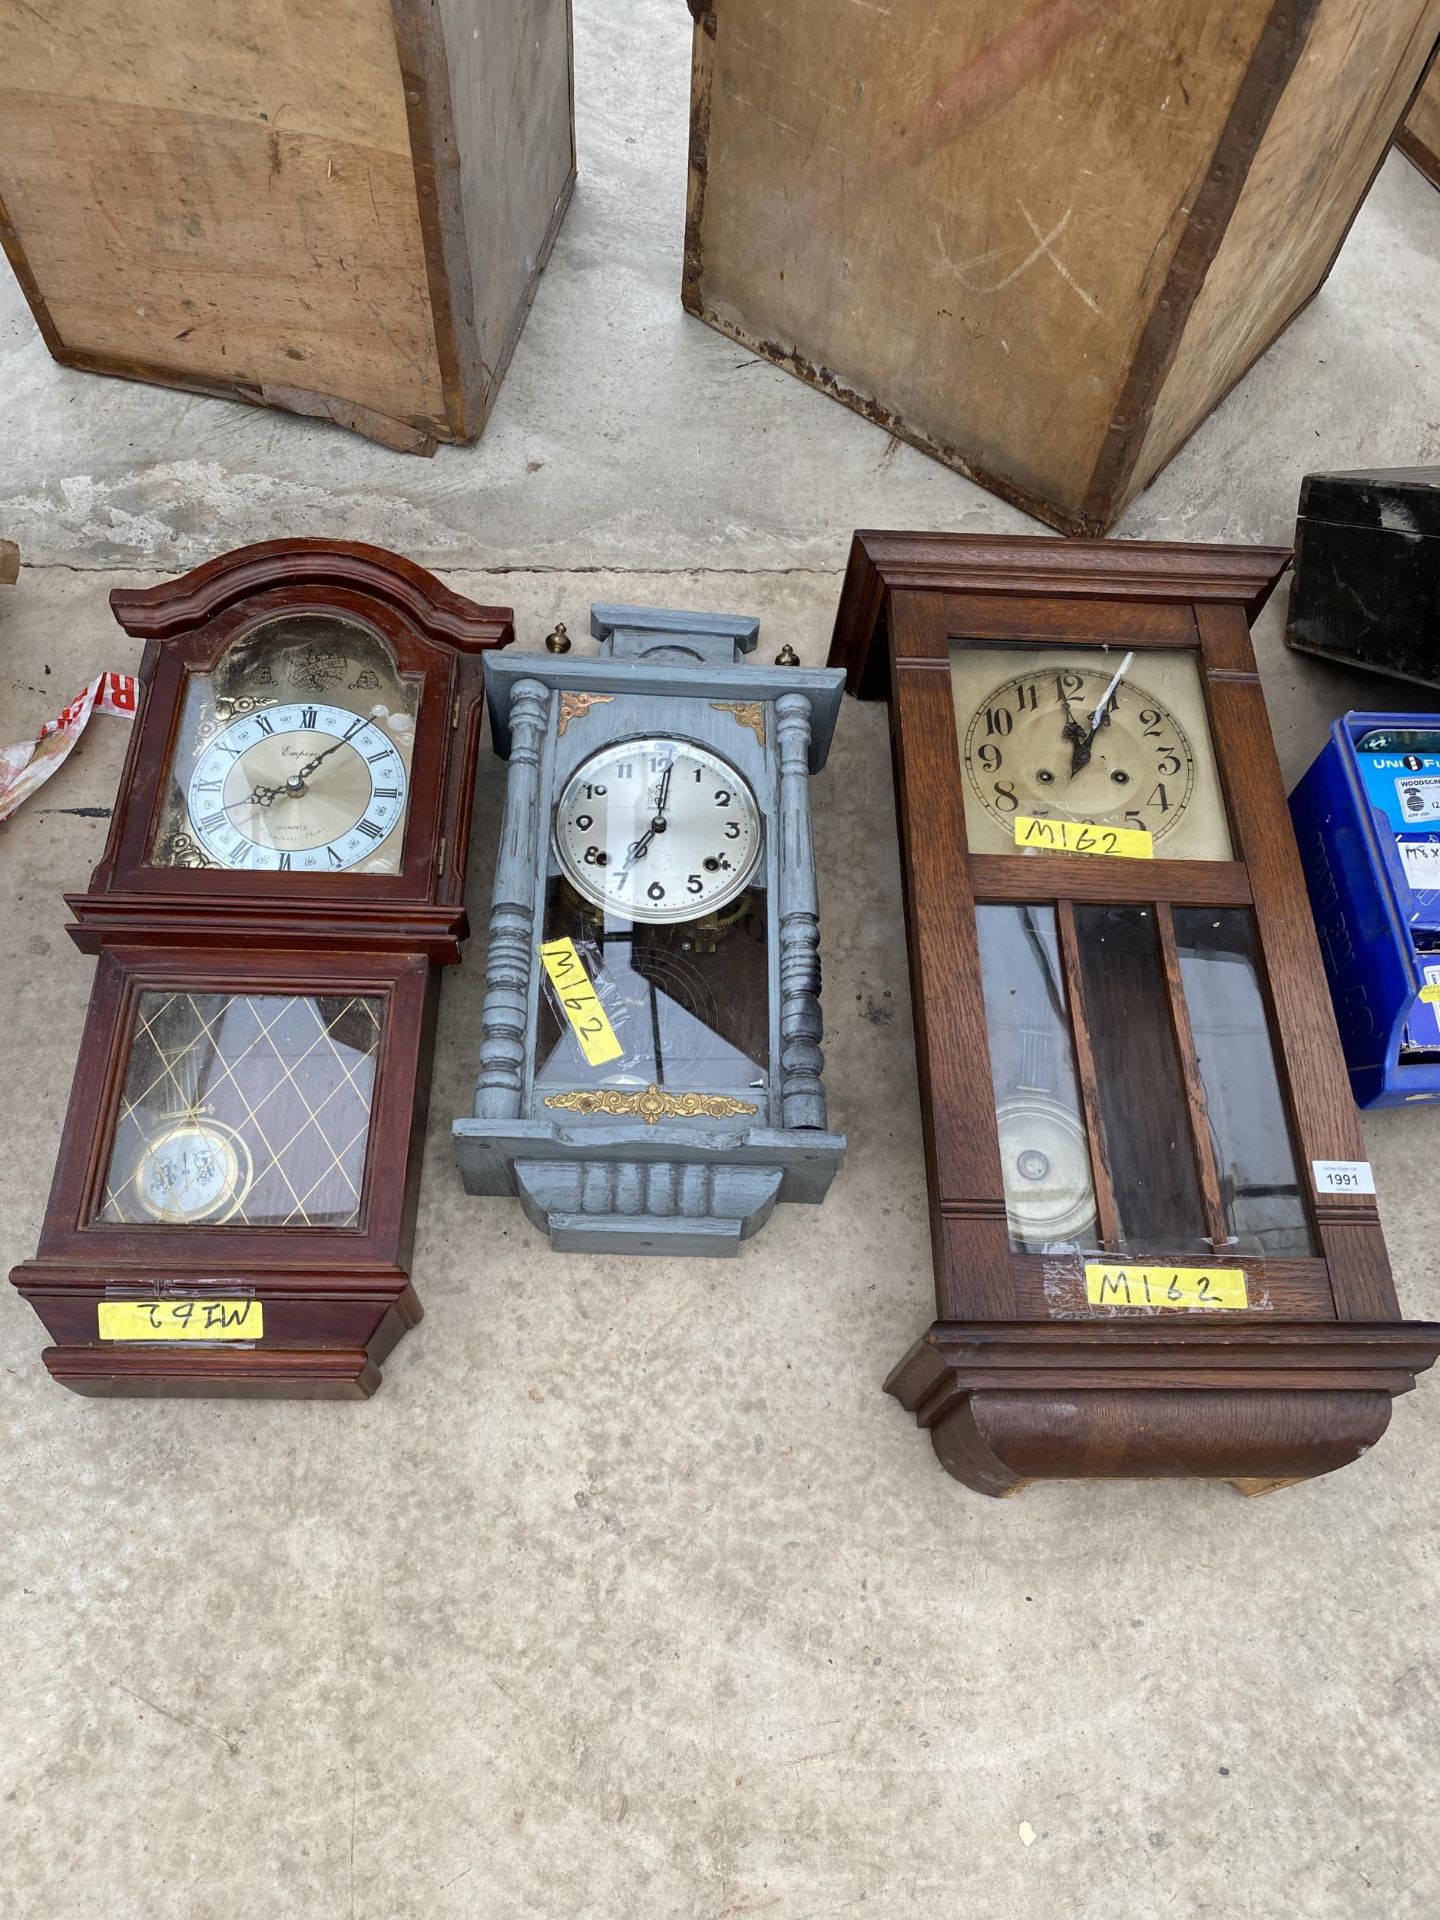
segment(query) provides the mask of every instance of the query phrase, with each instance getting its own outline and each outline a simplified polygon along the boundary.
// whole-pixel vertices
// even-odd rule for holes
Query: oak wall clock
[[[846,1141],[828,1129],[820,1041],[819,902],[811,843],[809,781],[824,765],[844,686],[838,671],[745,665],[760,625],[750,617],[599,605],[591,611],[600,654],[581,659],[513,653],[494,662],[487,677],[493,741],[511,765],[496,878],[475,1113],[455,1122],[456,1155],[468,1192],[514,1196],[559,1251],[733,1255],[780,1201],[819,1202],[840,1165]]]
[[[74,939],[100,959],[39,1250],[11,1276],[56,1342],[43,1356],[52,1376],[80,1392],[366,1396],[379,1384],[379,1363],[421,1310],[408,1274],[440,965],[456,961],[466,929],[463,882],[483,698],[482,655],[512,639],[510,611],[464,601],[411,562],[367,546],[296,539],[240,549],[160,587],[111,595],[120,624],[145,639],[142,703],[105,852],[85,893],[70,896]]]
[[[862,532],[853,545],[830,654],[856,696],[889,700],[927,1164],[938,1318],[886,1382],[958,1479],[994,1495],[1043,1477],[1189,1475],[1227,1478],[1251,1494],[1348,1464],[1384,1432],[1391,1403],[1440,1352],[1440,1326],[1401,1322],[1248,633],[1289,556],[1269,549]]]

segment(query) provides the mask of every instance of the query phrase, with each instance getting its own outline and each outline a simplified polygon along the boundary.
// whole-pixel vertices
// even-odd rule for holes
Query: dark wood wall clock
[[[365,545],[292,539],[239,549],[161,587],[111,594],[116,619],[147,642],[140,674],[144,693],[105,852],[85,892],[68,896],[74,939],[100,958],[39,1251],[11,1275],[55,1341],[43,1357],[53,1377],[80,1392],[366,1396],[379,1384],[379,1363],[421,1310],[408,1275],[439,968],[458,959],[467,929],[463,889],[483,698],[483,653],[513,639],[510,610],[471,604],[409,561]]]
[[[1440,1352],[1440,1326],[1401,1321],[1285,802],[1248,628],[1289,559],[1271,549],[862,532],[853,543],[830,656],[856,696],[889,700],[927,1164],[938,1318],[886,1382],[958,1479],[992,1495],[1047,1477],[1185,1475],[1226,1478],[1251,1494],[1348,1464],[1384,1432],[1391,1403]]]

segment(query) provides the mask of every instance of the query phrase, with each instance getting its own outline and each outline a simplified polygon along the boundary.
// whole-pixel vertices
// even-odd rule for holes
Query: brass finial
[[[786,666],[798,666],[800,662],[799,657],[791,645],[786,643],[775,657],[775,664]]]
[[[545,638],[545,647],[553,653],[562,654],[570,650],[571,642],[564,622],[557,622],[554,628]]]

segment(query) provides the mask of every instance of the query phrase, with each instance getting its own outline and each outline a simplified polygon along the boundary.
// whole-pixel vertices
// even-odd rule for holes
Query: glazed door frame
[[[1154,906],[1164,955],[1173,963],[1169,909],[1188,905],[1247,908],[1253,919],[1280,1083],[1291,1126],[1298,1172],[1321,1257],[1278,1261],[1226,1254],[1203,1264],[1245,1268],[1256,1305],[1224,1314],[1231,1319],[1365,1321],[1399,1317],[1373,1195],[1314,1193],[1311,1166],[1314,1160],[1364,1161],[1365,1151],[1347,1082],[1243,605],[1212,600],[1151,602],[1132,598],[895,587],[889,597],[890,701],[896,796],[922,1101],[938,1315],[943,1321],[1034,1321],[1055,1317],[1045,1285],[1052,1258],[1011,1251],[990,1075],[987,1034],[975,905],[1049,903],[1056,908],[1085,1100],[1085,1027],[1078,997],[1073,906],[1091,902]],[[1018,646],[1180,648],[1196,655],[1236,854],[1234,861],[1131,860],[1072,854],[972,855],[968,852],[962,772],[950,668],[954,642]],[[1206,1168],[1204,1116],[1193,1079],[1187,1090],[1203,1199],[1211,1220],[1220,1201],[1214,1167]],[[1107,1182],[1102,1133],[1091,1124],[1092,1164],[1103,1223]],[[1171,967],[1171,1009],[1181,1033],[1185,1006]]]

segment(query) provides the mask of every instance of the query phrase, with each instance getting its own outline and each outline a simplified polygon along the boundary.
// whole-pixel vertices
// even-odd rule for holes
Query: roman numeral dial
[[[207,740],[196,761],[187,790],[191,832],[211,859],[224,867],[249,871],[334,872],[373,862],[384,870],[398,871],[409,776],[410,733],[392,738],[381,717],[372,720],[341,706],[316,703],[276,704],[234,720]]]

